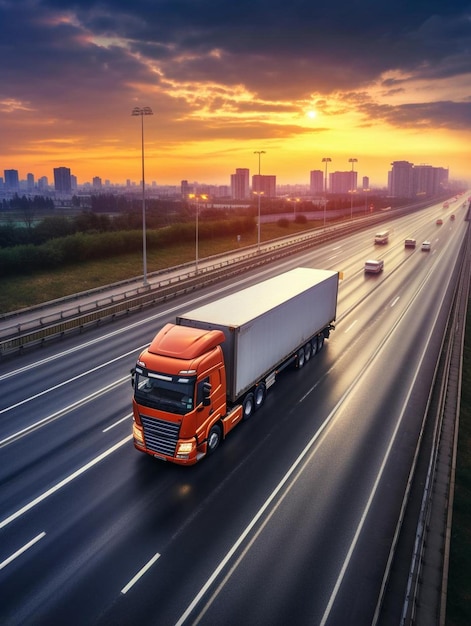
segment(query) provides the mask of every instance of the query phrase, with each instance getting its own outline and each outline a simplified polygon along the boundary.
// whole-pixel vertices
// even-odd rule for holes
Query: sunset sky
[[[5,169],[17,169],[22,180],[28,172],[53,179],[53,167],[68,166],[81,184],[97,176],[115,183],[141,179],[141,119],[130,115],[133,107],[151,106],[154,116],[144,117],[146,181],[179,186],[181,179],[217,184],[230,184],[230,174],[240,167],[250,168],[250,175],[258,173],[258,157],[253,151],[262,151],[261,174],[276,174],[278,184],[309,183],[309,170],[325,168],[321,158],[330,156],[329,172],[350,170],[349,158],[357,158],[358,177],[369,176],[371,184],[385,186],[392,160],[450,168],[450,179],[471,182],[471,1],[449,0],[338,0],[334,3],[305,0],[83,0],[0,0],[0,177]]]

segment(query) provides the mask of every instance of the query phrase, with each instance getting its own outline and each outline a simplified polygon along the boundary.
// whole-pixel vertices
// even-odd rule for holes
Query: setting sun
[[[179,185],[183,179],[227,186],[236,167],[255,170],[253,151],[264,150],[263,169],[276,177],[279,184],[307,184],[311,170],[322,169],[322,157],[332,157],[332,171],[346,171],[351,157],[358,158],[358,175],[368,177],[373,185],[386,186],[391,162],[401,160],[447,168],[451,180],[465,181],[471,178],[469,152],[471,137],[471,73],[468,61],[468,12],[463,8],[423,6],[399,13],[380,4],[365,16],[349,2],[319,10],[294,0],[294,6],[273,6],[257,1],[251,4],[251,15],[237,12],[233,3],[188,3],[188,12],[181,12],[174,3],[160,3],[155,14],[149,13],[140,2],[125,10],[105,2],[95,12],[65,1],[66,10],[41,0],[22,10],[23,2],[0,2],[0,27],[3,53],[0,71],[0,127],[2,147],[0,170],[17,169],[21,180],[30,175],[52,178],[53,167],[69,167],[81,185],[99,177],[117,184],[140,180],[141,125],[130,113],[136,107],[150,107],[155,115],[144,122],[146,173],[158,185]],[[339,14],[348,28],[339,29]],[[11,24],[21,24],[21,29],[12,29]]]

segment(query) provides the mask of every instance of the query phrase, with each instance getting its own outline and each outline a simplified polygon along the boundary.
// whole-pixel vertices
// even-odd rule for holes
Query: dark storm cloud
[[[130,83],[156,85],[161,79],[178,83],[212,82],[229,85],[244,85],[261,99],[272,100],[308,99],[312,93],[327,94],[344,90],[361,92],[385,72],[395,71],[416,79],[435,80],[471,74],[471,3],[466,1],[406,0],[380,4],[377,0],[339,0],[335,3],[315,3],[310,0],[236,0],[122,0],[118,1],[0,0],[0,99],[16,99],[33,103],[46,102],[53,107],[62,107],[73,98],[87,97],[90,106],[117,106],[115,98],[131,97]],[[412,106],[408,114],[386,115],[391,122],[423,114]],[[442,113],[450,109],[439,103],[427,113],[442,123]],[[152,72],[145,60],[155,62],[161,73]],[[466,114],[455,113],[465,124]]]
[[[105,99],[108,86],[112,89],[117,85],[123,85],[123,76],[132,76],[141,80],[148,78],[147,72],[143,66],[118,47],[107,49],[92,44],[83,39],[84,32],[72,23],[56,20],[54,15],[41,9],[39,2],[4,2],[0,1],[0,53],[3,61],[0,67],[0,96],[30,101],[47,101],[51,107],[61,107],[67,102],[71,104],[75,98],[83,97],[90,93],[97,95],[102,92]]]
[[[440,128],[458,130],[465,130],[471,128],[471,102],[461,103],[443,101],[430,103],[409,104],[393,107],[386,105],[369,104],[359,107],[369,119],[377,123],[386,122],[395,126],[426,129],[431,128]]]

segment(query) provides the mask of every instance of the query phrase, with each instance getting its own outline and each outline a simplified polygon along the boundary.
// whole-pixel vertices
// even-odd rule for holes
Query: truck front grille
[[[141,414],[140,416],[144,431],[145,441],[147,449],[157,453],[168,455],[174,457],[176,446],[179,436],[180,425],[175,423],[159,419],[149,417]]]

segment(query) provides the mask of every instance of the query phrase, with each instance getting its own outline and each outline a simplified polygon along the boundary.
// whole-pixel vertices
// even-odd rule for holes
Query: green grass
[[[55,299],[142,275],[143,271],[142,253],[135,253],[71,266],[71,265],[52,271],[34,273],[29,276],[18,275],[2,279],[0,293],[0,312],[5,313],[18,310]],[[147,269],[149,273],[195,260],[195,243],[191,243],[162,248],[158,250],[147,248]],[[239,245],[233,236],[211,240],[199,240],[199,259],[216,254],[255,244],[257,240],[257,232],[242,236],[242,240]],[[313,221],[302,224],[290,222],[288,228],[279,227],[276,223],[263,225],[261,229],[261,240],[266,241],[313,228],[319,224]]]

